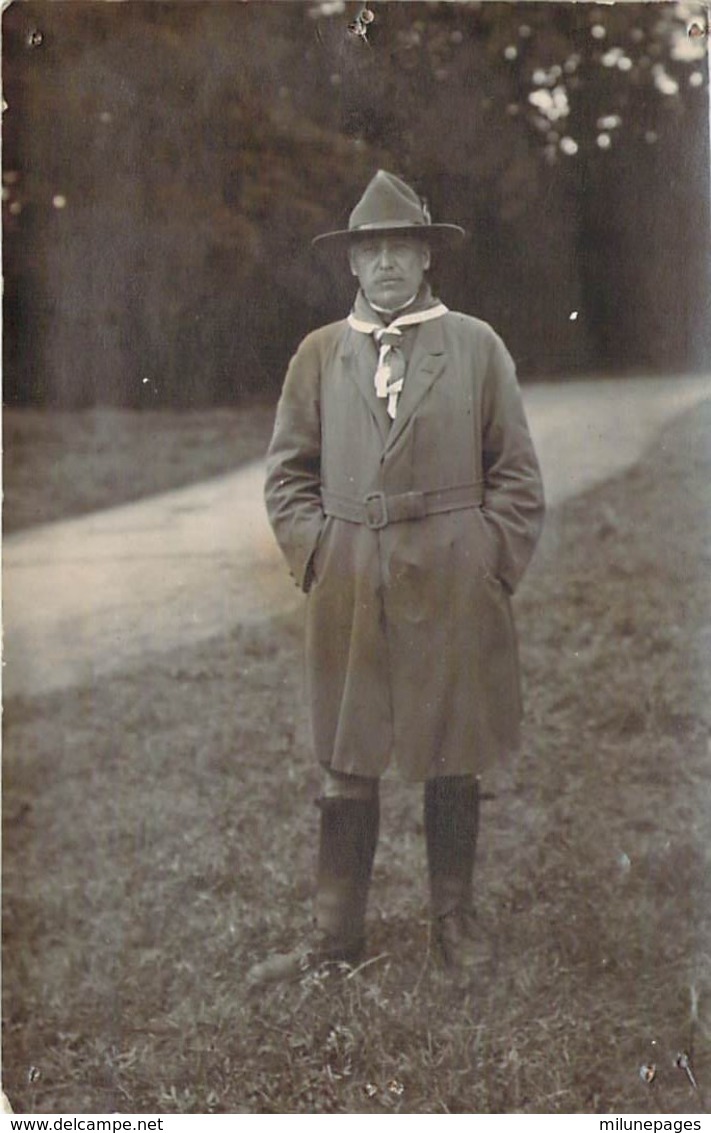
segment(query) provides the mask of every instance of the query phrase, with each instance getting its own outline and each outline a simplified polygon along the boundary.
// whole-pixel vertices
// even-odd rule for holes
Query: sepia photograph
[[[670,1115],[662,1129],[698,1128],[711,1109],[711,148],[709,7],[701,3],[492,0],[14,0],[2,9],[3,484],[2,971],[2,1112],[32,1115],[602,1115],[598,1128],[620,1129],[620,1115]]]

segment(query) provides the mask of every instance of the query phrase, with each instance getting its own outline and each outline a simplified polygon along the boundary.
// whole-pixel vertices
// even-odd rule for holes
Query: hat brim
[[[312,246],[345,246],[376,235],[412,235],[426,242],[458,244],[466,237],[466,231],[458,225],[441,223],[427,225],[391,224],[384,223],[365,226],[354,229],[338,230],[318,235],[311,240]]]

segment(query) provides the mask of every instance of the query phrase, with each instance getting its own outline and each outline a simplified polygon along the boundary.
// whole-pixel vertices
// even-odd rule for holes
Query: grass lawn
[[[6,533],[136,500],[234,470],[239,465],[263,456],[270,438],[275,406],[251,403],[240,408],[194,411],[97,409],[78,412],[19,408],[3,410],[3,528]]]
[[[707,406],[669,428],[646,463],[552,513],[540,552],[516,602],[527,691],[527,740],[514,765],[487,781],[478,877],[480,923],[494,944],[494,960],[469,984],[450,979],[429,961],[420,790],[386,783],[370,915],[369,965],[348,979],[310,977],[299,983],[248,994],[243,979],[250,962],[293,941],[308,921],[315,846],[317,776],[304,741],[300,709],[301,628],[298,617],[240,630],[87,687],[6,704],[4,748],[4,1086],[17,1112],[446,1113],[508,1112],[706,1113],[711,1095],[711,850],[709,508],[711,414]],[[695,1091],[674,1061],[681,1050],[690,1053],[700,1088]]]

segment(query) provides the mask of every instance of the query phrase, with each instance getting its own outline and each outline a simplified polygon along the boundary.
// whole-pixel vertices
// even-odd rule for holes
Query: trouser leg
[[[472,880],[479,824],[479,781],[473,776],[449,776],[427,780],[424,792],[424,819],[429,877],[431,912],[435,919],[456,911],[469,912],[472,906]]]

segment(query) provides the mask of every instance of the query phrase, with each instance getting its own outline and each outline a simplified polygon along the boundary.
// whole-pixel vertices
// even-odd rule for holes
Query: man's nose
[[[381,267],[387,267],[391,265],[393,257],[392,256],[392,250],[386,242],[383,242],[380,247],[379,254],[379,259]]]

